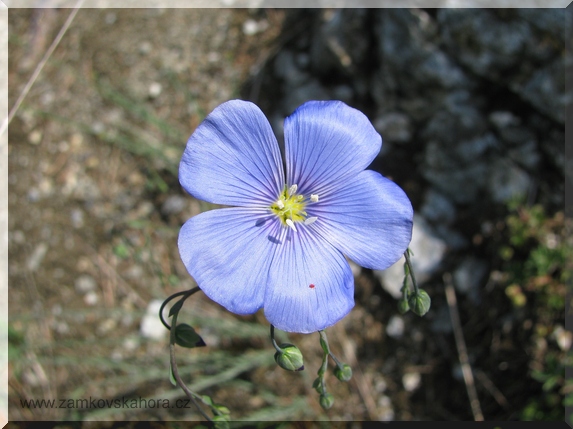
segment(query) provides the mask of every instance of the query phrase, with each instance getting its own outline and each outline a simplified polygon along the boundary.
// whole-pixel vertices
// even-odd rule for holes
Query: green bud
[[[343,364],[341,367],[337,366],[335,367],[334,372],[335,375],[338,380],[346,382],[350,380],[352,377],[352,370],[349,364]]]
[[[302,371],[304,368],[303,362],[303,358],[302,354],[298,348],[292,344],[285,343],[280,345],[279,348],[283,351],[281,352],[277,351],[274,356],[275,360],[280,367],[286,370],[291,371]]]
[[[323,409],[327,410],[331,408],[333,406],[334,402],[334,397],[333,395],[329,393],[325,393],[320,396],[320,404]]]
[[[410,306],[407,299],[403,298],[401,298],[398,302],[398,310],[400,314],[404,314],[408,312],[410,310]]]
[[[431,304],[431,300],[428,294],[424,290],[420,289],[418,292],[411,295],[408,303],[413,312],[419,316],[423,316],[429,311]]]
[[[319,377],[320,378],[316,378],[313,383],[312,386],[320,395],[322,388],[321,378]]]

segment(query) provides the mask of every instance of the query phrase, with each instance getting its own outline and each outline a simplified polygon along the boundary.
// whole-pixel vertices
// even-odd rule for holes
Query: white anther
[[[294,230],[296,233],[297,231],[296,227],[294,223],[291,219],[286,219],[286,221],[285,221],[287,225],[288,226]]]
[[[279,209],[283,209],[285,207],[283,201],[279,199],[279,200],[276,201],[276,204]]]
[[[310,199],[311,202],[315,203],[319,201],[319,196],[316,194],[311,194]]]
[[[306,225],[310,225],[315,222],[318,218],[316,217],[307,217],[309,218],[305,219],[304,224]]]
[[[293,184],[289,189],[289,196],[291,196],[296,193],[296,192],[298,188],[297,184]]]

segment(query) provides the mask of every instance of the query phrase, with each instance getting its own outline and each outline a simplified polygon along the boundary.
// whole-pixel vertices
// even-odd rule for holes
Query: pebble
[[[143,337],[155,340],[163,339],[168,332],[161,322],[159,316],[159,310],[161,307],[163,301],[159,300],[152,300],[148,305],[146,312],[141,321],[140,329],[140,333]]]
[[[411,261],[417,283],[422,284],[429,279],[434,272],[439,268],[446,250],[446,243],[432,232],[431,228],[424,218],[419,215],[414,215],[414,221],[412,239],[409,247],[412,252]],[[401,296],[401,292],[404,276],[404,267],[405,259],[403,256],[399,261],[384,271],[374,270],[374,275],[380,279],[383,288],[394,297],[398,300]]]
[[[376,130],[381,134],[384,141],[399,143],[404,143],[410,140],[412,136],[412,127],[410,119],[407,115],[397,112],[391,112],[375,119],[373,124]]]
[[[404,321],[402,317],[397,315],[393,315],[390,319],[386,328],[386,333],[391,337],[396,339],[402,337],[404,333],[405,329],[405,325]]]
[[[161,84],[157,82],[153,82],[149,87],[148,93],[150,98],[155,98],[159,96],[161,94],[162,90],[162,86]]]
[[[74,207],[71,211],[70,216],[71,222],[73,227],[77,229],[82,228],[84,225],[84,213],[81,209],[75,208]]]
[[[566,351],[570,350],[573,342],[573,332],[566,330],[561,326],[557,325],[554,330],[552,336],[556,341],[561,350]]]
[[[470,297],[470,299],[475,303],[479,303],[481,288],[484,284],[484,280],[488,273],[489,272],[487,263],[472,256],[469,256],[457,267],[453,274],[455,288],[459,292]]]
[[[41,131],[37,130],[33,130],[28,136],[28,142],[34,145],[38,145],[41,141],[42,139],[42,135]]]
[[[90,306],[94,306],[95,305],[99,302],[99,298],[96,292],[93,291],[87,292],[84,297],[84,301],[86,305]]]
[[[412,392],[418,388],[421,382],[421,377],[420,373],[414,372],[412,373],[407,373],[403,375],[402,379],[402,383],[406,391],[411,392]]]
[[[87,293],[95,290],[97,286],[97,282],[91,275],[84,274],[75,279],[74,285],[77,292],[83,295]]]
[[[187,207],[188,199],[180,195],[171,195],[163,202],[161,209],[162,214],[167,215],[175,215],[180,213]]]

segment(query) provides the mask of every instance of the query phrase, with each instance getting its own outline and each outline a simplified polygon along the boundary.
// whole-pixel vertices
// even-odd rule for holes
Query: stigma
[[[306,210],[307,204],[317,203],[320,197],[316,194],[311,194],[308,197],[302,194],[298,194],[298,185],[294,184],[290,186],[285,185],[283,190],[278,197],[269,208],[272,213],[276,215],[284,226],[291,229],[295,232],[298,232],[296,223],[300,223],[306,225],[310,225],[318,219],[316,216],[308,216]]]

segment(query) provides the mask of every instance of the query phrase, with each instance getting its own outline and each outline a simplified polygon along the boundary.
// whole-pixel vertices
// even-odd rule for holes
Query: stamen
[[[315,216],[311,217],[309,217],[303,221],[305,225],[310,225],[315,222],[318,218]]]
[[[297,184],[293,184],[289,189],[289,196],[291,196],[295,194],[298,188],[298,186]]]
[[[296,227],[294,223],[291,219],[286,219],[286,221],[285,221],[287,225],[288,226],[294,230],[296,233],[297,231]]]
[[[278,208],[282,210],[285,207],[283,201],[280,199],[276,201],[276,204]]]
[[[311,194],[310,199],[311,202],[315,203],[319,201],[319,196],[316,194]]]

